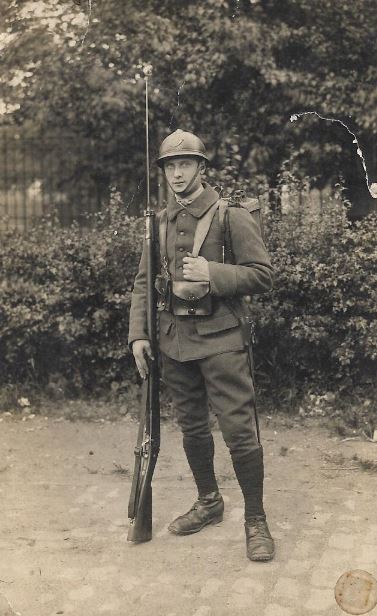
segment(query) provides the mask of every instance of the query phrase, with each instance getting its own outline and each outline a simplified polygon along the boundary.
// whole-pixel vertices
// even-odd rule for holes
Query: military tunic
[[[160,312],[160,351],[176,361],[189,361],[232,350],[240,350],[244,347],[238,320],[236,314],[242,310],[240,300],[243,295],[251,295],[268,291],[272,285],[272,266],[261,236],[257,212],[250,213],[241,208],[229,208],[229,220],[234,258],[234,264],[222,264],[222,237],[218,212],[215,215],[207,236],[199,254],[209,261],[210,291],[214,301],[214,310],[212,316],[176,316],[166,311]],[[205,189],[193,203],[186,208],[173,201],[168,206],[167,250],[170,274],[174,280],[183,280],[183,258],[192,251],[196,226],[198,221],[219,198],[218,193],[207,184]],[[143,250],[138,274],[135,280],[130,315],[129,344],[138,339],[147,339],[146,324],[146,256]]]
[[[162,361],[162,376],[170,391],[186,444],[195,441],[207,442],[211,437],[208,409],[209,405],[217,416],[222,433],[234,461],[243,457],[260,448],[256,432],[254,409],[255,402],[253,385],[238,317],[242,312],[242,296],[265,292],[272,287],[272,266],[261,236],[258,212],[249,212],[240,208],[229,208],[229,222],[234,260],[232,264],[222,263],[222,236],[218,212],[214,216],[208,234],[203,243],[200,253],[209,263],[210,292],[213,298],[213,313],[209,316],[176,316],[165,309],[159,313],[160,348]],[[197,222],[219,198],[218,192],[206,184],[204,190],[190,206],[184,207],[175,201],[168,204],[167,213],[167,251],[169,272],[173,280],[183,280],[183,258],[192,250]],[[135,280],[130,314],[129,345],[138,339],[148,339],[146,328],[146,254],[143,249],[139,270]]]

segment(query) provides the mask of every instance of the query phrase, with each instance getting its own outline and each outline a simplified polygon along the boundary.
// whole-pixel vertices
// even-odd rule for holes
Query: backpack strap
[[[167,265],[167,209],[165,208],[161,213],[159,223],[159,236],[160,254],[161,262],[164,266],[165,262]]]
[[[233,263],[233,256],[231,236],[229,221],[229,215],[228,208],[233,207],[242,208],[248,211],[250,214],[259,211],[259,223],[263,240],[264,240],[264,232],[262,218],[260,214],[260,206],[258,198],[241,199],[240,201],[234,202],[227,198],[228,199],[221,199],[219,206],[219,221],[222,238],[223,250],[223,263]]]
[[[196,227],[192,252],[192,257],[197,257],[204,242],[207,236],[212,222],[215,214],[219,206],[219,201],[218,201],[210,207],[210,208],[199,220]]]
[[[199,220],[196,227],[192,252],[192,257],[197,257],[204,242],[207,236],[215,214],[219,206],[219,201],[217,201]],[[167,269],[168,260],[167,249],[167,229],[168,221],[166,208],[161,213],[159,224],[159,234],[160,254],[162,266]]]
[[[230,226],[228,222],[228,208],[230,205],[229,199],[221,199],[219,203],[219,222],[222,241],[222,255],[223,263],[231,263],[233,259],[232,258],[231,237],[230,232]]]

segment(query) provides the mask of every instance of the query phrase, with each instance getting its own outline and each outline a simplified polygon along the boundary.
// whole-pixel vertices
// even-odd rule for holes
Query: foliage
[[[317,393],[332,391],[340,395],[364,388],[364,397],[368,390],[375,390],[375,377],[377,366],[377,216],[373,214],[352,226],[347,219],[346,209],[339,206],[339,202],[328,201],[321,211],[314,212],[292,202],[291,210],[281,216],[266,214],[266,233],[276,272],[276,283],[272,294],[258,298],[255,304],[259,332],[257,350],[259,361],[259,382],[266,391],[275,392],[277,402],[285,404],[308,388]]]
[[[377,76],[375,63],[377,18],[373,0],[347,0],[343,2],[299,0],[219,0],[176,2],[169,0],[128,0],[127,5],[116,0],[94,4],[87,33],[87,1],[78,5],[69,0],[11,2],[5,12],[3,40],[3,107],[9,111],[7,117],[16,123],[30,122],[32,126],[58,126],[108,144],[108,151],[101,164],[101,173],[111,181],[111,163],[116,152],[123,151],[125,183],[133,190],[142,177],[144,104],[142,65],[147,62],[154,66],[150,92],[151,142],[155,147],[165,133],[179,125],[199,132],[210,143],[215,167],[221,167],[230,146],[236,146],[237,175],[252,182],[261,175],[274,185],[282,161],[293,152],[302,173],[317,177],[323,183],[340,172],[346,175],[355,165],[361,167],[349,134],[341,127],[311,117],[292,124],[288,121],[292,113],[313,109],[326,116],[342,118],[356,130],[369,157],[377,127],[375,83]]]
[[[143,220],[126,217],[118,194],[113,194],[109,212],[94,217],[91,228],[85,231],[77,227],[61,228],[51,217],[24,236],[11,232],[4,235],[0,259],[3,280],[0,289],[0,328],[1,386],[11,387],[11,394],[16,400],[23,394],[18,383],[46,388],[58,398],[61,394],[95,393],[106,391],[135,396],[136,371],[127,344],[128,321],[131,289],[140,254]],[[325,404],[335,409],[337,397],[347,395],[359,396],[358,405],[366,397],[371,400],[374,394],[377,360],[377,216],[373,215],[351,226],[344,210],[336,201],[327,201],[320,212],[298,205],[292,198],[290,211],[280,215],[265,211],[265,228],[266,238],[276,272],[274,289],[271,293],[254,298],[252,309],[257,323],[256,361],[258,386],[275,406],[290,407],[300,402],[315,413]]]
[[[108,213],[97,215],[93,221],[91,229],[84,232],[76,226],[67,229],[59,228],[57,221],[51,218],[31,230],[28,235],[22,236],[13,231],[3,235],[0,261],[3,279],[0,289],[0,331],[1,383],[29,382],[57,389],[62,387],[72,394],[78,391],[94,392],[104,387],[120,390],[126,386],[126,378],[132,383],[133,378],[130,374],[130,353],[127,347],[128,319],[131,289],[138,262],[142,235],[140,221],[126,217],[120,203],[113,199]]]

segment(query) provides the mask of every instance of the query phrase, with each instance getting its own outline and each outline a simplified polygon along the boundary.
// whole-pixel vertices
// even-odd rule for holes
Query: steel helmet
[[[192,133],[178,129],[166,137],[161,144],[159,151],[159,155],[157,159],[157,164],[161,167],[163,166],[163,162],[166,158],[178,156],[197,156],[209,162],[209,159],[204,145],[200,138]]]

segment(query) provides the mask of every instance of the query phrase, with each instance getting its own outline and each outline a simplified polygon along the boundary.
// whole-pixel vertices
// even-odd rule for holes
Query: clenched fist
[[[186,280],[196,282],[209,282],[209,267],[208,262],[205,258],[200,256],[196,257],[192,257],[190,252],[188,252],[188,256],[183,258],[183,278]]]

